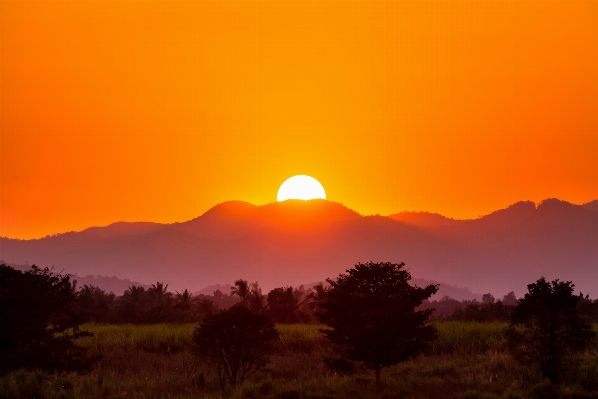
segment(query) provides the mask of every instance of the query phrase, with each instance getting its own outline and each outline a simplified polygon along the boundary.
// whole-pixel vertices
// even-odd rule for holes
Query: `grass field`
[[[357,363],[351,373],[341,373],[339,369],[329,368],[327,360],[339,357],[318,330],[322,326],[306,325],[277,325],[281,338],[276,352],[267,368],[253,375],[242,387],[221,390],[217,377],[209,365],[198,362],[189,351],[194,325],[151,325],[147,326],[86,324],[84,328],[94,333],[93,337],[79,340],[78,344],[87,348],[92,355],[102,355],[102,360],[90,375],[45,376],[39,373],[17,372],[0,378],[0,398],[37,398],[44,399],[65,398],[265,398],[296,399],[307,398],[458,398],[463,399],[486,398],[598,398],[598,346],[587,352],[576,370],[566,375],[558,388],[542,381],[536,368],[522,365],[506,353],[502,332],[506,325],[499,323],[478,323],[446,322],[438,323],[439,339],[433,343],[426,354],[394,367],[382,369],[383,389],[375,393],[373,372],[361,369]]]

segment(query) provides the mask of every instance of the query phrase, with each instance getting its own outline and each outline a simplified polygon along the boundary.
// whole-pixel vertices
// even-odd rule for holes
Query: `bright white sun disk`
[[[323,187],[315,178],[305,175],[296,175],[286,180],[279,188],[277,196],[277,201],[282,201],[290,199],[310,200],[313,199],[326,199],[326,194]]]

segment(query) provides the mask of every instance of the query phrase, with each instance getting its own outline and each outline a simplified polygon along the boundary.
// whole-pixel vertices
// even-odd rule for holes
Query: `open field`
[[[506,325],[501,323],[478,323],[445,322],[437,324],[440,335],[425,355],[382,371],[383,390],[375,393],[373,372],[360,369],[359,365],[341,360],[314,325],[277,325],[281,338],[277,351],[266,368],[250,377],[242,387],[221,391],[215,372],[208,365],[197,362],[189,350],[194,325],[106,325],[88,324],[83,327],[94,333],[94,337],[82,339],[77,343],[87,348],[92,355],[102,355],[102,360],[91,374],[83,376],[70,375],[46,378],[37,373],[16,372],[0,379],[0,398],[121,398],[126,397],[149,398],[360,398],[461,398],[598,398],[598,344],[585,354],[576,371],[564,376],[561,386],[556,388],[541,380],[539,372],[536,368],[522,365],[505,352],[502,331]]]

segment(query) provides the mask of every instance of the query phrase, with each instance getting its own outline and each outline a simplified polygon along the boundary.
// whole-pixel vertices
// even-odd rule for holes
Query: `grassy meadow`
[[[82,327],[94,333],[93,337],[78,340],[78,344],[87,348],[90,355],[101,355],[102,359],[90,375],[49,376],[21,371],[0,378],[0,398],[65,398],[278,398],[283,399],[320,398],[466,398],[598,398],[598,344],[585,354],[577,367],[566,375],[558,388],[542,380],[538,368],[521,365],[506,352],[502,333],[505,323],[438,322],[439,339],[433,342],[427,354],[382,371],[382,391],[375,392],[373,373],[340,357],[335,349],[322,336],[315,325],[277,325],[281,339],[269,365],[249,378],[242,387],[221,389],[216,375],[209,365],[198,362],[189,351],[194,325],[109,325],[87,324]]]

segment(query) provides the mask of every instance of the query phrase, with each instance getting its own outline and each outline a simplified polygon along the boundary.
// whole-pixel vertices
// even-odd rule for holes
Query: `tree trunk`
[[[380,392],[380,372],[381,368],[380,365],[376,365],[375,370],[376,389],[377,392]]]

